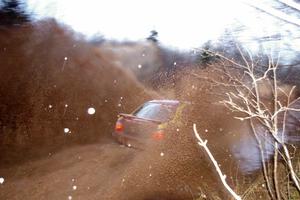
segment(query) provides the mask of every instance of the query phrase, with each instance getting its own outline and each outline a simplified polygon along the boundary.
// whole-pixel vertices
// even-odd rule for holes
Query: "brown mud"
[[[109,137],[118,113],[132,111],[136,106],[149,99],[153,99],[154,93],[148,93],[146,89],[140,85],[132,75],[111,62],[109,55],[103,56],[101,50],[85,42],[82,38],[53,20],[45,20],[19,27],[9,28],[1,28],[0,33],[0,77],[0,100],[1,104],[0,115],[0,159],[1,165],[12,164],[38,154],[47,155],[50,150],[57,150],[70,144],[80,144],[94,142]],[[94,115],[88,115],[87,110],[91,107],[97,111]],[[69,128],[70,132],[64,133],[65,128]]]
[[[46,20],[29,25],[7,29],[1,29],[0,34],[0,99],[1,103],[0,116],[1,129],[0,136],[0,176],[6,179],[0,186],[0,199],[109,199],[114,200],[137,199],[198,199],[229,199],[228,193],[224,189],[211,162],[204,151],[198,146],[192,131],[192,124],[196,123],[200,134],[204,137],[227,177],[228,182],[241,194],[245,192],[250,184],[256,184],[250,199],[262,198],[267,199],[267,194],[262,192],[255,194],[255,189],[259,190],[263,181],[260,174],[259,159],[248,124],[234,119],[234,114],[218,103],[229,90],[222,87],[215,87],[205,79],[190,74],[192,72],[205,77],[221,78],[218,73],[208,70],[178,72],[171,86],[166,85],[159,94],[165,98],[175,98],[191,102],[192,106],[188,113],[183,113],[180,122],[173,122],[167,132],[167,140],[161,143],[148,143],[144,151],[123,147],[115,143],[110,136],[118,113],[123,112],[128,113],[145,101],[159,96],[139,83],[131,73],[114,64],[116,58],[103,50],[87,43],[78,35],[51,20]],[[95,115],[88,115],[87,110],[90,106],[96,109]],[[65,128],[69,129],[69,133],[64,133]]]

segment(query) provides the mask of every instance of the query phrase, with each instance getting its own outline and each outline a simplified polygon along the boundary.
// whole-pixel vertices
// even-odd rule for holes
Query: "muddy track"
[[[0,168],[0,176],[5,178],[4,183],[0,185],[0,200],[5,199],[9,200],[14,199],[34,200],[47,199],[76,199],[89,200],[100,199],[121,200],[134,199],[138,200],[143,199],[155,200],[160,199],[194,199],[201,194],[195,191],[201,181],[197,174],[200,166],[194,163],[196,161],[192,154],[184,154],[185,160],[183,163],[183,155],[178,154],[169,150],[164,151],[165,155],[161,157],[161,150],[159,146],[153,147],[146,150],[141,150],[129,148],[120,145],[111,140],[105,142],[91,145],[81,146],[76,146],[59,152],[55,154],[50,154],[45,158],[33,161],[29,161],[21,165],[5,168]],[[211,176],[207,181],[213,180]]]
[[[115,184],[122,183],[122,175],[123,171],[130,163],[136,154],[135,150],[123,147],[113,142],[109,142],[105,144],[97,144],[71,148],[37,161],[29,162],[22,165],[6,169],[0,169],[0,173],[5,179],[4,184],[0,185],[0,199],[67,199],[72,197],[72,199],[100,199],[106,193],[110,193],[110,185]]]

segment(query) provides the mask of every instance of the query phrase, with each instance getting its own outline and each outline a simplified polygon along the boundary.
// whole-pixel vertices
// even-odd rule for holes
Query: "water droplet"
[[[165,155],[164,154],[162,151],[160,154],[161,157]]]
[[[89,107],[87,111],[89,115],[94,115],[96,111],[95,108],[91,107],[90,108]]]
[[[47,106],[51,109],[53,106],[51,105]]]
[[[139,63],[138,68],[141,69],[142,67],[141,63],[140,65]]]
[[[66,109],[68,106],[68,104],[65,104]]]
[[[72,196],[68,196],[68,200],[72,200]]]
[[[72,188],[74,189],[72,190],[76,190],[77,188],[77,186],[75,184]]]
[[[3,184],[5,180],[3,177],[0,177],[0,184]]]
[[[64,128],[64,132],[67,133],[71,132],[70,131],[70,129],[68,128]]]
[[[68,57],[64,57],[64,60],[67,61],[68,59]]]
[[[206,134],[208,131],[206,128],[205,130]]]

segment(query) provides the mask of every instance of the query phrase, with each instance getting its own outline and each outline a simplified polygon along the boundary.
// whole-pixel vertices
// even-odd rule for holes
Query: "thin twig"
[[[193,128],[194,132],[195,135],[198,140],[198,144],[204,148],[210,159],[213,163],[224,186],[231,195],[237,200],[241,200],[241,197],[235,193],[231,187],[227,184],[226,179],[226,175],[222,173],[222,172],[217,162],[211,152],[207,146],[207,140],[204,140],[204,142],[200,136],[197,131],[196,124],[193,124]]]

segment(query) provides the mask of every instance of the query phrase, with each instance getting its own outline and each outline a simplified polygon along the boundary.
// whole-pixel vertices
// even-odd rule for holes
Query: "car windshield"
[[[154,120],[165,122],[169,120],[175,112],[176,106],[172,105],[168,105],[156,103],[147,103],[142,106],[136,111],[132,114],[140,118],[144,118]]]

